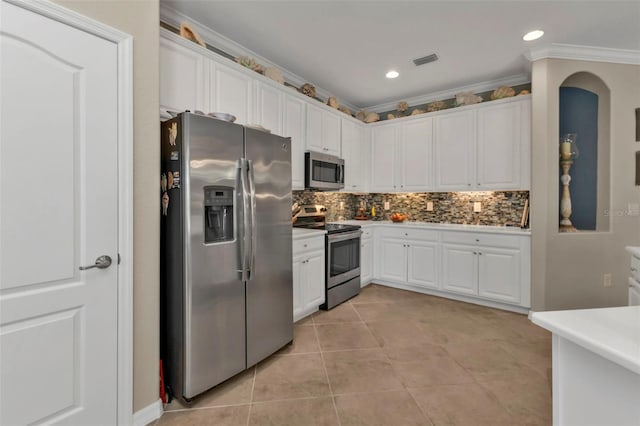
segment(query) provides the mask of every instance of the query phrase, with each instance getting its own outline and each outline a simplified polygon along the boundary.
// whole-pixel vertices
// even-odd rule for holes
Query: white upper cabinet
[[[217,63],[211,62],[210,69],[210,108],[212,112],[222,112],[231,114],[236,117],[236,122],[240,124],[253,124],[252,109],[253,92],[252,91],[253,79],[249,76],[224,65]]]
[[[454,111],[434,117],[434,135],[436,180],[435,185],[437,190],[449,191],[464,190],[494,190],[529,189],[530,183],[530,96],[465,107],[463,111]]]
[[[432,185],[433,161],[432,155],[433,149],[433,141],[432,118],[404,123],[402,127],[401,160],[402,162],[398,170],[400,174],[400,187],[402,191],[424,191],[430,189]]]
[[[523,135],[522,130],[522,102],[512,102],[493,106],[488,105],[478,109],[477,123],[478,127],[477,176],[477,189],[515,189],[520,188],[520,153]]]
[[[271,86],[261,82],[256,82],[256,102],[255,123],[269,130],[273,133],[278,135],[285,136],[283,133],[283,105],[284,93],[280,90]]]
[[[400,124],[383,125],[374,127],[372,131],[371,156],[371,192],[392,192],[427,191],[431,188],[432,164],[432,142],[433,138],[432,125],[432,119],[428,118],[419,120],[407,122]]]
[[[285,95],[284,102],[283,127],[283,136],[291,138],[292,177],[292,188],[296,190],[304,189],[304,157],[305,147],[306,125],[305,102],[293,96]]]
[[[475,183],[474,161],[475,157],[475,115],[473,110],[465,110],[440,115],[434,118],[436,186],[438,190],[470,190]]]
[[[202,55],[169,40],[160,38],[160,106],[161,110],[169,110],[181,112],[185,110],[200,110],[207,112],[208,107],[206,99],[207,90],[205,86],[208,61]]]
[[[395,181],[397,157],[397,148],[396,135],[399,131],[399,127],[395,125],[385,125],[372,128],[371,139],[371,153],[370,190],[373,192],[392,192],[396,190],[396,185]]]
[[[341,155],[341,118],[335,114],[310,104],[307,104],[307,130],[306,134],[307,138],[307,150],[339,156]]]
[[[369,146],[368,129],[364,126],[350,121],[342,120],[342,157],[345,161],[345,186],[344,191],[349,192],[362,192],[366,190],[369,172]]]

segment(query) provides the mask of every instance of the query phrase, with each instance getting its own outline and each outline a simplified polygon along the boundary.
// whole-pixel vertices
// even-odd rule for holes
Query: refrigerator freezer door
[[[239,242],[243,235],[242,224],[242,192],[240,188],[240,160],[243,156],[243,127],[234,124],[191,114],[184,114],[184,162],[187,175],[183,179],[183,188],[185,192],[185,265],[185,339],[183,397],[190,398],[216,385],[242,371],[246,368],[245,309],[245,287],[240,275],[241,246]],[[229,241],[206,243],[204,229],[206,225],[205,208],[205,195],[211,187],[233,189],[234,205],[234,225],[233,238]]]
[[[247,128],[245,132],[245,143],[246,157],[251,163],[254,192],[255,214],[253,218],[252,254],[250,258],[249,279],[246,284],[247,292],[247,367],[253,365],[273,353],[293,339],[292,241],[291,210],[292,201],[291,184],[291,143],[290,139]]]

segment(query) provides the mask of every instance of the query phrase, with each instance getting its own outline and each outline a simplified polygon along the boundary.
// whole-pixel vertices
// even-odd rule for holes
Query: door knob
[[[82,271],[94,268],[102,269],[106,269],[107,268],[111,265],[112,261],[111,257],[107,255],[103,255],[98,257],[93,265],[87,266],[80,266],[78,269]]]

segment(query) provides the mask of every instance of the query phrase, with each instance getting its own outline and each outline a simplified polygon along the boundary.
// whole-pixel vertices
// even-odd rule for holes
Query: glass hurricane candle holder
[[[576,141],[577,137],[577,133],[568,133],[560,137],[559,149],[560,159],[562,161],[571,161],[579,156],[579,152]]]

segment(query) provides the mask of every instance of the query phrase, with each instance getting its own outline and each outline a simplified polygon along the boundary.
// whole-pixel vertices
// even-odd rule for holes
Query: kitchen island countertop
[[[626,306],[620,307],[558,311],[536,312],[532,314],[532,322],[550,331],[635,373],[640,375],[640,306]]]

